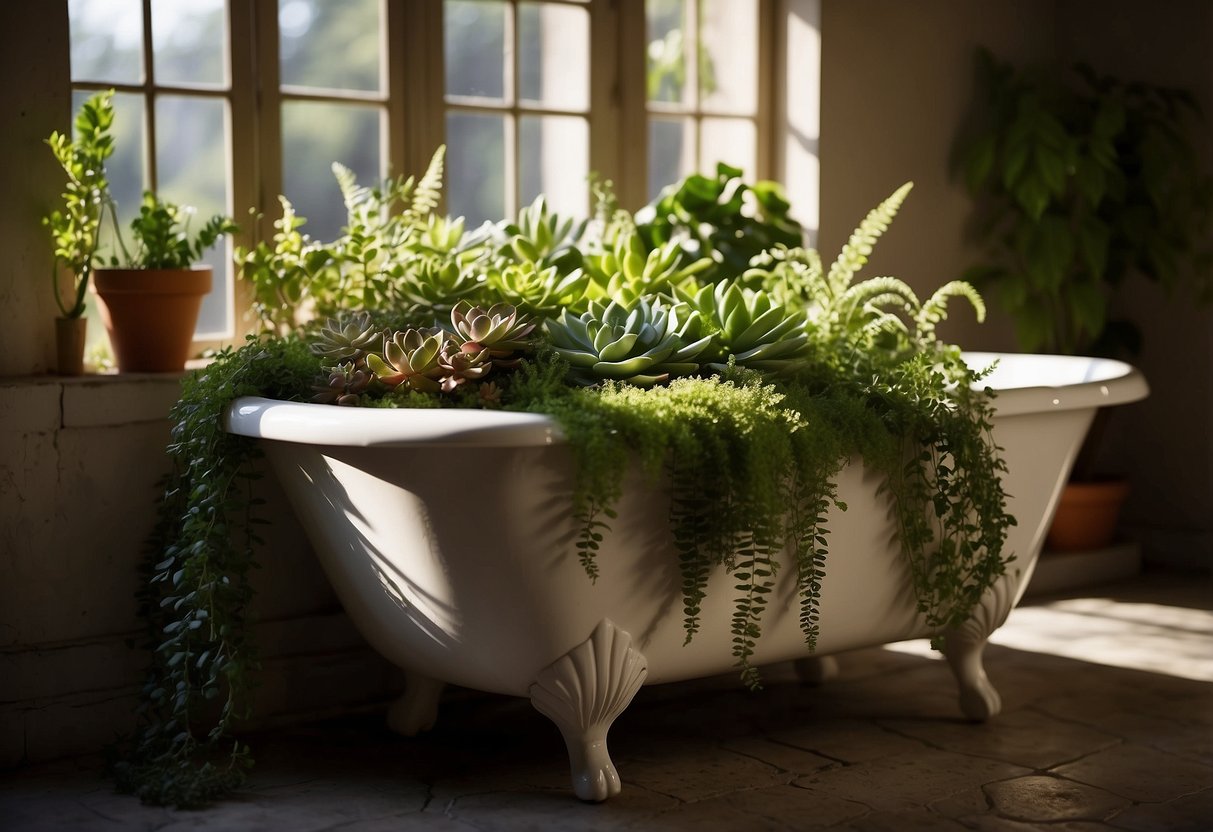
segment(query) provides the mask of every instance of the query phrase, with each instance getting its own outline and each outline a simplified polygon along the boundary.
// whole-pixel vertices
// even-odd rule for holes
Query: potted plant
[[[424,176],[361,188],[343,168],[336,168],[349,215],[344,233],[331,243],[310,239],[288,204],[271,240],[237,253],[242,278],[252,281],[265,332],[186,377],[183,398],[172,413],[174,467],[147,562],[148,588],[141,594],[152,657],[140,732],[118,771],[120,784],[151,801],[197,806],[238,785],[250,762],[249,749],[231,735],[245,709],[254,659],[246,628],[254,550],[246,479],[257,445],[224,431],[220,418],[235,396],[258,395],[351,407],[508,409],[547,413],[560,421],[578,465],[570,512],[580,530],[572,546],[591,579],[629,452],[658,472],[676,451],[671,528],[679,553],[686,635],[694,635],[710,568],[733,564],[735,581],[746,587],[732,621],[732,652],[745,680],[758,681],[751,660],[775,566],[765,564],[782,544],[788,500],[806,508],[795,530],[803,638],[814,643],[827,536],[825,513],[838,499],[830,477],[855,453],[887,473],[923,617],[936,628],[964,618],[1007,566],[1001,543],[1011,523],[999,481],[1000,459],[988,440],[991,409],[957,351],[934,338],[948,298],[963,295],[984,309],[970,286],[952,282],[924,302],[894,277],[852,282],[910,188],[903,187],[868,216],[828,271],[813,250],[773,243],[738,269],[687,253],[677,238],[646,245],[633,216],[604,195],[594,221],[574,225],[552,214],[541,200],[485,234],[465,234],[462,221],[436,215],[442,172],[441,150]],[[784,460],[809,479],[769,475]],[[930,452],[905,454],[906,443],[930,443]],[[938,539],[947,568],[930,565]],[[293,325],[308,308],[321,314],[309,324]]]
[[[111,340],[120,372],[180,372],[187,360],[202,299],[212,287],[212,267],[195,263],[224,235],[239,230],[230,219],[220,214],[208,219],[192,238],[189,227],[193,210],[164,202],[151,192],[144,192],[138,216],[130,224],[135,248],[128,251],[120,234],[115,234],[123,257],[112,257],[110,266],[95,269],[94,284],[101,314]]]
[[[56,323],[57,367],[60,374],[75,375],[82,373],[87,320],[85,316],[87,291],[92,277],[100,232],[109,193],[104,162],[115,150],[110,130],[113,122],[112,91],[97,93],[85,101],[74,119],[74,130],[71,135],[54,131],[46,141],[68,178],[62,197],[65,206],[44,216],[43,223],[50,231],[55,255],[52,283],[55,298],[61,314]],[[60,284],[61,270],[71,274],[72,289],[66,301]]]
[[[1019,343],[1025,350],[1118,357],[1134,356],[1141,348],[1140,328],[1114,303],[1119,289],[1131,278],[1143,279],[1168,289],[1187,288],[1196,299],[1207,300],[1213,287],[1213,180],[1202,164],[1195,129],[1200,113],[1194,97],[1185,90],[1119,81],[1079,64],[1064,75],[1043,69],[1017,69],[981,48],[977,55],[976,96],[970,120],[957,139],[955,163],[974,201],[969,231],[984,251],[982,260],[963,276],[994,297],[1013,318]],[[1073,474],[1073,487],[1064,498],[1052,544],[1058,548],[1101,548],[1111,542],[1119,509],[1128,491],[1123,480],[1094,477],[1091,461],[1102,423],[1093,429]],[[1089,532],[1064,533],[1072,504],[1081,515],[1103,521]]]
[[[91,282],[99,301],[99,310],[113,346],[120,372],[154,372],[181,371],[187,358],[202,298],[211,290],[212,267],[194,265],[222,236],[239,230],[229,218],[218,214],[207,221],[192,239],[189,226],[194,209],[167,203],[151,192],[144,192],[138,216],[129,224],[135,247],[127,248],[107,179],[105,161],[115,151],[110,130],[114,117],[111,89],[88,98],[75,118],[73,137],[53,132],[47,143],[69,177],[63,211],[53,211],[43,219],[52,232],[57,265],[69,268],[74,277],[73,302],[66,305],[56,283],[56,297],[64,316],[59,320],[60,372],[82,373],[85,297]],[[101,230],[107,213],[113,223],[112,249],[117,251],[106,259],[97,252]]]

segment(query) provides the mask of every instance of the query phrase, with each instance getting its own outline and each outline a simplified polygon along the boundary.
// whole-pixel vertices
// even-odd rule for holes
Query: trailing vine
[[[542,199],[491,229],[465,236],[461,221],[433,215],[441,174],[441,152],[418,185],[407,179],[363,189],[344,168],[336,171],[350,217],[345,234],[330,244],[306,238],[289,206],[273,240],[240,255],[269,334],[219,354],[206,370],[189,379],[173,415],[172,467],[149,555],[143,603],[152,658],[137,737],[117,769],[120,784],[151,802],[198,806],[240,784],[251,763],[250,751],[231,734],[246,710],[255,651],[247,636],[248,572],[255,559],[254,443],[223,432],[220,415],[235,397],[252,394],[344,406],[501,408],[549,414],[564,429],[577,471],[569,512],[576,529],[574,553],[592,582],[617,510],[630,464],[670,482],[669,531],[680,571],[684,632],[688,642],[700,632],[703,603],[714,575],[726,571],[732,591],[731,649],[743,681],[761,685],[754,659],[779,568],[794,569],[801,632],[810,651],[817,645],[833,509],[839,509],[837,474],[855,457],[884,475],[923,622],[937,637],[964,619],[1010,561],[1001,549],[1010,523],[999,476],[1005,470],[991,439],[992,404],[956,350],[934,336],[950,297],[965,297],[983,314],[982,302],[967,284],[949,283],[922,303],[905,283],[887,276],[855,283],[855,277],[910,190],[905,185],[867,216],[828,271],[814,250],[776,244],[752,257],[741,275],[685,252],[673,238],[646,244],[603,183],[595,221],[574,223],[552,214]],[[334,318],[295,330],[298,306],[327,310]],[[788,234],[785,205],[774,200],[778,234]],[[729,217],[711,211],[711,219],[731,228]]]

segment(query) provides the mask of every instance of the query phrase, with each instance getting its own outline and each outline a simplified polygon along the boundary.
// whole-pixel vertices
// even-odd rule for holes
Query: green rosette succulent
[[[382,383],[393,388],[403,385],[421,392],[438,392],[442,389],[439,381],[445,373],[440,363],[446,337],[441,329],[410,329],[385,337],[382,355],[373,352],[366,357],[367,366]]]
[[[587,223],[583,220],[576,224],[570,219],[564,219],[549,210],[544,196],[540,194],[531,205],[522,209],[515,223],[503,222],[499,227],[506,240],[499,250],[499,256],[517,262],[529,262],[541,267],[555,266],[563,275],[582,266],[582,257],[576,242],[582,237]]]
[[[461,300],[476,301],[484,289],[483,281],[478,271],[470,265],[448,256],[426,255],[397,266],[392,275],[397,281],[397,291],[407,304],[411,304],[413,312],[443,317]]]
[[[487,276],[487,283],[491,291],[503,301],[539,318],[551,318],[568,308],[580,311],[585,309],[585,296],[589,281],[588,275],[581,269],[576,269],[567,274],[562,274],[556,266],[541,268],[533,262],[525,261],[491,270]]]
[[[765,372],[778,372],[787,369],[804,357],[809,350],[806,316],[775,302],[766,291],[743,288],[733,281],[725,281],[718,284],[705,286],[686,298],[690,306],[698,312],[709,327],[716,330],[717,338],[701,359],[715,369],[722,370],[727,364],[729,356],[733,356],[736,364]]]
[[[351,315],[328,319],[315,339],[310,346],[312,353],[327,360],[333,366],[348,362],[357,366],[364,366],[366,355],[382,342],[383,334],[381,329],[373,324],[368,312],[360,312]]]
[[[486,310],[462,300],[451,312],[451,321],[455,339],[465,346],[469,344],[487,348],[494,364],[500,367],[515,366],[519,360],[514,354],[527,351],[531,348],[530,336],[537,325],[528,316],[519,312],[513,305],[505,303],[495,304]]]
[[[685,303],[668,304],[659,299],[642,298],[630,303],[593,301],[586,312],[577,317],[566,309],[559,318],[548,322],[547,327],[554,349],[569,363],[574,381],[588,385],[606,379],[621,380],[637,386],[648,387],[666,380],[671,376],[691,374],[699,368],[697,357],[712,341],[713,335],[702,336],[702,323],[698,312]]]
[[[598,292],[608,298],[628,303],[644,295],[672,292],[677,287],[686,285],[694,276],[713,266],[711,259],[702,258],[683,265],[687,258],[677,243],[669,242],[647,252],[639,236],[634,232],[619,235],[610,250],[586,257],[586,270],[590,275]]]

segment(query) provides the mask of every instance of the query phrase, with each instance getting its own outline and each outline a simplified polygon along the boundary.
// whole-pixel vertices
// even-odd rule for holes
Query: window
[[[195,0],[189,4],[166,0],[70,0],[71,68],[74,107],[97,90],[115,88],[115,153],[107,166],[120,222],[124,228],[137,213],[143,190],[154,190],[167,200],[195,207],[201,216],[232,212],[231,156],[231,84],[226,44],[227,12],[224,0]],[[196,335],[203,339],[231,338],[235,326],[230,248],[224,245],[206,257],[216,276],[214,288],[203,304]],[[114,248],[111,228],[101,245]]]
[[[718,162],[726,162],[753,175],[758,169],[759,102],[760,82],[758,70],[759,0],[647,0],[646,5],[646,85],[648,152],[648,196],[653,199],[664,185],[695,171],[709,171]]]
[[[589,171],[613,180],[622,204],[635,209],[684,174],[725,161],[743,168],[749,177],[779,177],[785,169],[816,176],[816,75],[805,55],[816,55],[817,0],[243,0],[69,0],[73,91],[77,102],[97,90],[115,87],[117,150],[110,172],[124,223],[145,188],[208,214],[224,210],[244,226],[241,245],[270,234],[280,192],[292,201],[313,237],[333,237],[345,219],[332,165],[339,161],[367,184],[389,175],[420,174],[439,143],[447,144],[447,210],[474,223],[511,216],[542,192],[560,213],[584,215],[590,207]],[[250,325],[231,274],[230,249],[211,254],[217,281],[198,326],[198,346],[240,336]],[[815,227],[815,178],[809,204],[794,201]],[[250,220],[253,206],[266,216]]]

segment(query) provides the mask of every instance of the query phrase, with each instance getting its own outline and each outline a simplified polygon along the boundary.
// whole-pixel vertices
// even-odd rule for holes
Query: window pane
[[[700,170],[704,172],[712,172],[719,161],[743,169],[751,179],[756,171],[756,129],[754,123],[747,119],[722,119],[704,118],[701,125]]]
[[[547,117],[525,116],[520,119],[520,136],[519,143],[521,204],[529,204],[541,193],[545,194],[550,208],[563,215],[581,217],[589,214],[588,161],[588,121],[579,117]]]
[[[757,0],[701,0],[699,67],[700,108],[710,111],[754,115],[757,109],[757,63],[758,17]]]
[[[506,120],[504,116],[461,113],[448,113],[446,126],[447,150],[446,174],[450,215],[465,217],[470,228],[487,221],[498,221],[506,216]]]
[[[144,162],[144,112],[142,96],[119,93],[112,98],[115,114],[111,131],[114,141],[115,152],[106,160],[106,170],[112,196],[117,208],[118,222],[123,228],[124,240],[129,244],[129,222],[137,215],[142,192],[147,187]],[[99,253],[106,259],[115,254],[112,219],[107,217],[101,231]],[[83,102],[95,93],[76,90],[72,96],[73,112],[78,111]]]
[[[376,91],[381,90],[381,33],[380,0],[278,0],[279,16],[281,79],[282,85],[345,90]]]
[[[506,51],[505,23],[506,9],[502,2],[478,2],[474,0],[446,0],[444,9],[446,94],[450,95],[483,97],[504,100],[506,96],[505,81]]]
[[[589,15],[586,9],[539,3],[520,3],[519,8],[519,94],[522,101],[538,103],[546,107],[582,111],[588,110],[589,68]]]
[[[196,210],[190,229],[194,232],[215,213],[229,213],[227,134],[227,108],[225,99],[175,96],[163,96],[156,99],[157,156],[158,188],[161,197],[183,206],[190,205]],[[214,268],[213,291],[204,299],[196,331],[200,334],[223,334],[231,328],[231,311],[228,242],[224,241],[206,253],[202,262]]]
[[[224,0],[192,0],[188,4],[177,0],[152,0],[152,17],[155,81],[159,84],[185,84],[227,86],[227,77],[225,64],[226,12]]]
[[[663,187],[694,171],[695,161],[695,125],[692,119],[649,118],[648,194],[650,199],[655,198]]]
[[[650,101],[671,102],[688,101],[690,97],[686,94],[687,72],[686,47],[684,43],[684,21],[685,13],[684,0],[647,0],[645,4],[647,32],[647,96]]]
[[[142,49],[143,24],[141,0],[68,0],[71,50],[71,77],[73,81],[92,81],[130,83],[143,82]]]
[[[346,222],[346,213],[340,191],[332,172],[332,162],[339,162],[353,170],[362,184],[375,184],[382,178],[381,128],[382,112],[378,106],[300,101],[284,102],[282,118],[283,148],[283,184],[285,196],[292,202],[300,216],[307,218],[306,232],[313,237],[330,240],[337,236]]]

